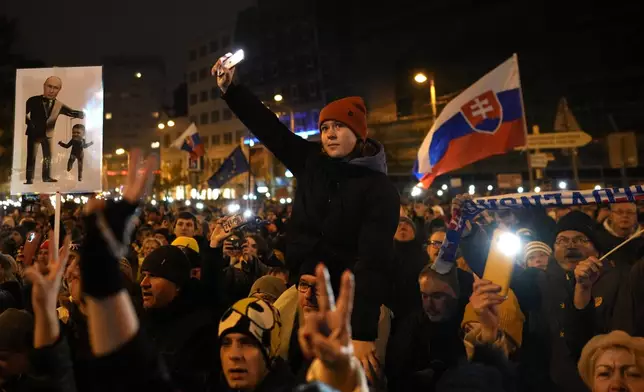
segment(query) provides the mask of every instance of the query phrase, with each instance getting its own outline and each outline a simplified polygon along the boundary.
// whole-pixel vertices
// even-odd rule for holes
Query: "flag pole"
[[[519,69],[518,55],[514,52],[513,56],[517,65],[518,78],[519,82],[521,104],[522,110],[522,115],[524,126],[524,130],[526,143],[525,150],[526,155],[529,178],[530,190],[532,191],[535,185],[534,180],[534,175],[531,162],[531,153],[527,143],[528,143],[528,138],[527,123],[525,106],[523,96],[523,89]]]
[[[252,211],[252,199],[251,182],[251,178],[252,174],[251,165],[252,145],[254,144],[250,130],[248,130],[248,137],[249,141],[248,146],[248,176],[247,180],[248,196],[248,200],[247,208]]]

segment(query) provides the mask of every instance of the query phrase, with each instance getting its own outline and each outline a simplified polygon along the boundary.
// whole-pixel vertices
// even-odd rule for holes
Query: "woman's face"
[[[635,355],[627,349],[618,347],[614,347],[606,350],[601,354],[595,363],[593,371],[593,392],[611,392],[615,391],[632,392],[640,392],[644,391],[644,381],[642,368],[638,364]]]

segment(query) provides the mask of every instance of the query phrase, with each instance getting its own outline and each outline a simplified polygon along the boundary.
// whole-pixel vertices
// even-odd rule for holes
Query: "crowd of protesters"
[[[447,206],[426,200],[404,202],[387,178],[383,146],[367,137],[366,110],[361,99],[352,96],[329,104],[320,114],[321,146],[293,135],[267,108],[218,64],[215,69],[224,100],[241,120],[298,178],[293,206],[258,205],[257,216],[229,230],[226,212],[210,206],[200,210],[175,204],[141,205],[154,159],[143,162],[135,151],[121,202],[91,199],[82,210],[75,204],[60,205],[62,228],[59,238],[52,238],[54,209],[45,197],[30,211],[7,208],[0,235],[0,391],[343,391],[617,391],[642,392],[644,383],[644,239],[636,238],[603,260],[602,256],[637,232],[644,221],[644,205],[625,203],[577,208],[484,211],[464,228],[453,267],[446,273],[432,267],[439,257],[451,216],[468,196],[457,196]],[[513,232],[522,240],[506,295],[499,284],[483,278],[494,231]]]

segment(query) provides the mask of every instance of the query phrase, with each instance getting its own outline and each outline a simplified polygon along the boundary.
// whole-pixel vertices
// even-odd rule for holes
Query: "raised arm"
[[[72,142],[71,139],[68,143],[64,143],[61,141],[58,142],[58,146],[59,145],[62,147],[67,149],[71,147],[72,146]]]
[[[85,115],[83,111],[79,110],[75,110],[70,108],[66,105],[64,104],[63,103],[60,112],[60,114],[65,115],[72,118],[76,118],[83,119]]]
[[[231,109],[245,126],[292,172],[297,175],[304,167],[307,156],[316,151],[319,147],[316,143],[308,142],[298,136],[281,123],[275,114],[244,86],[232,84],[234,70],[226,70],[221,64],[219,60],[212,71],[217,74],[217,82],[223,93],[222,97]]]
[[[93,145],[95,143],[91,142],[87,143],[83,140],[83,148],[85,149]]]

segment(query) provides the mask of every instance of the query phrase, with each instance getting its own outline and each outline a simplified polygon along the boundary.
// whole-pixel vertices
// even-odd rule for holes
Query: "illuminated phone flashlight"
[[[497,229],[494,232],[483,276],[483,279],[488,280],[501,287],[500,295],[506,296],[509,290],[512,273],[514,266],[514,261],[516,256],[521,250],[521,240],[517,235]]]
[[[504,232],[499,235],[496,245],[502,253],[509,257],[513,258],[520,252],[521,248],[521,241],[519,236],[509,232]]]
[[[223,62],[222,64],[224,68],[230,69],[234,67],[242,61],[244,60],[244,51],[240,49],[241,50],[237,50],[234,54],[230,53],[229,53],[224,56],[226,58]]]

